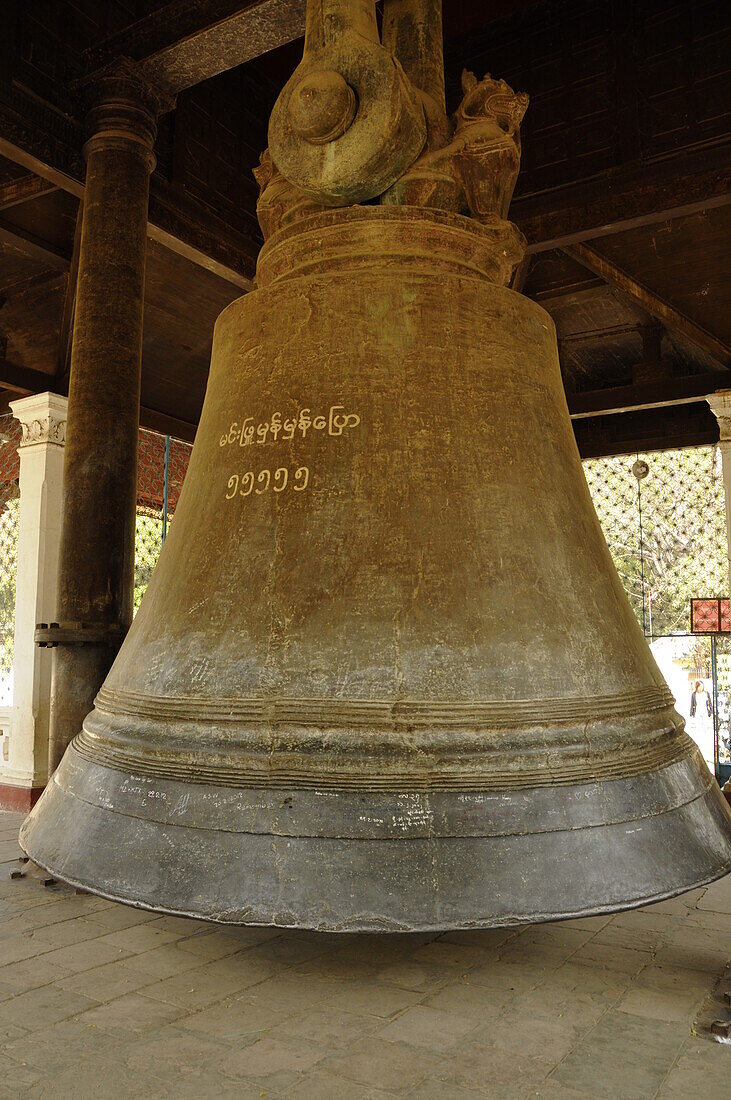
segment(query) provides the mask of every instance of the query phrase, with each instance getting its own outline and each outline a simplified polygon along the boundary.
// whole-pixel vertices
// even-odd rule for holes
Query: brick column
[[[6,758],[0,759],[0,809],[29,810],[45,786],[48,775],[48,744],[51,674],[51,651],[34,646],[34,633],[37,622],[54,620],[56,612],[59,543],[61,526],[62,482],[67,400],[53,393],[44,393],[11,402],[12,413],[22,426],[22,441],[19,448],[20,464],[20,507],[16,588],[13,672],[14,679],[13,706]]]

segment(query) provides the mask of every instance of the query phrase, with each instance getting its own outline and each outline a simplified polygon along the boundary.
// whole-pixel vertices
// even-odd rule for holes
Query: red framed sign
[[[727,598],[690,598],[690,632],[696,634],[731,633],[731,600]]]

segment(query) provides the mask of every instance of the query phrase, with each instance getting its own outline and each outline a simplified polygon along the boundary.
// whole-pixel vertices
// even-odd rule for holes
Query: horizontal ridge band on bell
[[[602,755],[585,746],[568,749],[533,748],[519,757],[508,747],[501,751],[486,751],[483,745],[466,750],[464,742],[428,752],[421,746],[410,752],[407,743],[390,753],[370,751],[367,744],[349,752],[321,743],[305,747],[271,739],[248,745],[229,746],[226,752],[197,754],[194,742],[178,743],[176,750],[145,752],[142,743],[119,736],[111,741],[90,734],[86,729],[72,742],[77,752],[89,760],[115,768],[127,768],[140,775],[235,787],[257,786],[279,788],[410,792],[430,790],[499,791],[590,782],[601,779],[625,778],[683,760],[694,751],[693,741],[679,731],[659,736],[640,746],[625,746]]]
[[[645,688],[629,692],[578,698],[548,698],[540,700],[373,700],[365,699],[218,697],[189,695],[181,696],[157,696],[103,685],[95,701],[96,709],[111,714],[121,714],[172,721],[192,721],[207,719],[323,727],[387,725],[396,728],[463,728],[467,725],[483,729],[540,726],[547,722],[594,721],[659,710],[673,705],[673,696],[666,687]]]
[[[630,777],[603,777],[595,783],[575,783],[565,786],[565,802],[559,815],[547,785],[512,790],[462,791],[432,789],[428,791],[356,790],[298,789],[298,785],[229,787],[176,777],[145,776],[126,765],[124,770],[86,759],[76,744],[53,782],[69,796],[125,815],[131,813],[141,819],[185,827],[274,836],[345,836],[356,839],[476,836],[504,836],[524,833],[527,815],[532,833],[545,833],[567,828],[588,828],[624,821],[633,821],[678,809],[707,794],[713,779],[698,768],[696,749],[681,759]]]

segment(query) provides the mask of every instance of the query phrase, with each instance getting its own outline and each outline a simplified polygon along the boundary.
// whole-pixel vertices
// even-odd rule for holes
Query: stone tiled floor
[[[20,816],[0,813],[0,1097],[103,1098],[149,1097],[320,1100],[465,1100],[482,1096],[502,1100],[726,1100],[731,1094],[731,1048],[695,1035],[694,1023],[731,954],[731,878],[680,898],[625,914],[510,930],[433,935],[335,936],[264,929],[223,928],[147,913],[30,879],[8,880]]]

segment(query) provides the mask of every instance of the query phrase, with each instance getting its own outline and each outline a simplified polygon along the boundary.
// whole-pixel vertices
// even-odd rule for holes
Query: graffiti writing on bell
[[[246,446],[293,440],[298,431],[304,440],[309,432],[322,433],[332,437],[339,437],[358,426],[362,422],[359,414],[347,411],[344,405],[332,405],[326,415],[313,415],[310,408],[302,408],[295,417],[283,418],[280,412],[273,413],[269,419],[255,424],[254,417],[246,417],[243,422],[233,421],[228,430],[220,438],[220,447],[231,445]]]
[[[267,468],[256,473],[249,471],[241,475],[233,474],[229,479],[227,485],[226,500],[232,500],[237,496],[246,497],[252,494],[261,495],[270,491],[277,493],[283,493],[288,487],[295,492],[302,492],[307,488],[310,476],[309,467],[301,466],[290,475],[289,468],[281,467],[273,471]]]

